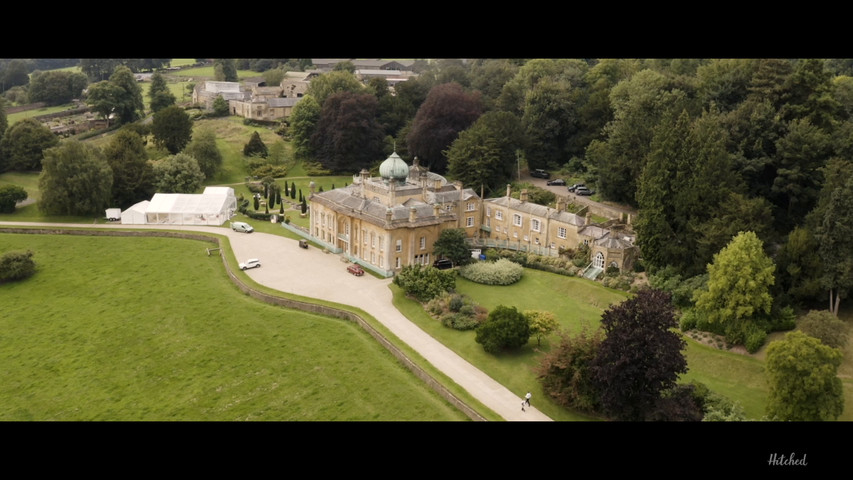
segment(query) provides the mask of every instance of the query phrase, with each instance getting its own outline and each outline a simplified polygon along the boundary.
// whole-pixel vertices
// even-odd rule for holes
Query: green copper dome
[[[382,178],[386,180],[396,180],[399,182],[404,182],[409,174],[409,167],[395,152],[379,165],[379,173]]]

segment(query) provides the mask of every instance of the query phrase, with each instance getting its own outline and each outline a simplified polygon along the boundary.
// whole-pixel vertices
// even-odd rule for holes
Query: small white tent
[[[148,200],[144,200],[130,207],[121,213],[121,224],[145,224],[145,213],[150,202]]]

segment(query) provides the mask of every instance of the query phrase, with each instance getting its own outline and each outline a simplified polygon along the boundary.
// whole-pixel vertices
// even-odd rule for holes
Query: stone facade
[[[589,215],[582,216],[566,211],[564,199],[559,199],[555,208],[528,202],[526,191],[522,191],[519,199],[512,198],[509,185],[505,197],[484,199],[460,183],[451,184],[443,177],[418,166],[417,159],[410,168],[395,152],[380,165],[380,177],[372,177],[366,170],[355,176],[351,185],[320,193],[311,192],[308,198],[310,205],[310,236],[331,251],[344,254],[351,260],[389,277],[404,266],[418,264],[428,265],[436,259],[432,247],[443,229],[460,227],[476,245],[489,245],[490,240],[501,248],[508,248],[554,256],[561,250],[574,250],[584,243],[590,246],[593,267],[600,265],[601,271],[612,264],[623,270],[631,268],[639,252],[634,243],[634,235],[624,227],[613,223],[598,225],[592,223]]]
[[[463,228],[468,236],[474,236],[479,228],[481,199],[472,189],[463,189],[461,184],[449,184],[444,177],[426,171],[415,164],[410,168],[395,153],[380,166],[380,177],[372,177],[366,170],[355,176],[351,185],[321,193],[311,192],[308,198],[310,205],[310,235],[335,253],[342,253],[351,260],[389,277],[404,266],[418,264],[427,265],[436,260],[432,247],[442,230],[449,228]]]

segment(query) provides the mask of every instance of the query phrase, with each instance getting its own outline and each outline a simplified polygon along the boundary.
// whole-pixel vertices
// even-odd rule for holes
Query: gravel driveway
[[[521,399],[525,392],[512,392],[456,354],[411,322],[393,307],[391,290],[387,287],[392,279],[380,279],[368,274],[359,277],[349,274],[339,255],[325,253],[311,245],[307,250],[299,247],[296,240],[277,235],[256,232],[249,234],[235,232],[226,227],[196,226],[168,226],[172,230],[200,231],[227,235],[237,261],[255,258],[261,259],[262,267],[245,271],[257,283],[280,291],[357,307],[369,313],[433,365],[477,399],[508,421],[551,421],[533,406],[521,411]],[[162,226],[132,225],[100,225],[0,222],[1,225],[59,226],[81,228],[93,227],[100,228],[162,229]],[[293,272],[302,272],[298,277]]]

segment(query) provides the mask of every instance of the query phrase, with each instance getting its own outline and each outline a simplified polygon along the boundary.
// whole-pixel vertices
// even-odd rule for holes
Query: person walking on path
[[[532,396],[530,392],[526,392],[528,393],[525,396],[525,403],[528,405],[526,406],[530,406],[530,399]]]
[[[525,408],[525,400],[522,400],[521,405],[521,409],[522,411],[526,411]]]

